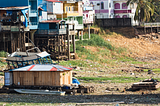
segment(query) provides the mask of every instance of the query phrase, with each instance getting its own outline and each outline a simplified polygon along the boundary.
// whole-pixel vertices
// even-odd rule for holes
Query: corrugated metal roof
[[[36,65],[31,65],[19,68],[11,70],[12,71],[67,71],[68,69],[68,71],[73,69],[71,68],[70,68],[58,65],[46,64],[34,64]]]
[[[28,53],[29,56],[27,56],[26,52],[15,52],[11,54],[11,56],[7,57],[7,59],[6,59],[7,61],[19,61],[19,62],[22,62],[22,61],[30,61],[30,60],[36,60],[37,58],[40,58],[40,57],[43,58],[43,57],[46,57],[49,56],[50,54],[45,51],[40,53]],[[21,57],[17,57],[17,55]],[[23,57],[23,56],[27,56],[27,57]],[[22,56],[22,57],[21,56]]]
[[[60,20],[44,20],[46,21],[41,21],[41,23],[58,23],[62,21]]]
[[[33,56],[25,57],[7,57],[6,61],[10,61],[21,62],[27,61],[36,60],[38,57],[35,55],[31,55]]]
[[[29,6],[24,6],[22,7],[8,7],[0,8],[0,10],[21,10],[29,8]]]
[[[54,2],[61,2],[63,1],[53,0],[47,0],[45,1]]]
[[[50,54],[45,51],[37,54],[36,55],[43,58],[44,57],[46,57],[50,55]]]

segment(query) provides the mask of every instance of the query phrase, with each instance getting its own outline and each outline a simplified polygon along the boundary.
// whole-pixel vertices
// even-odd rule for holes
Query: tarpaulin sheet
[[[23,9],[25,10],[21,10],[21,11],[23,14],[25,18],[25,22],[23,23],[25,26],[26,28],[28,26],[28,22],[26,14],[27,13],[29,9]]]

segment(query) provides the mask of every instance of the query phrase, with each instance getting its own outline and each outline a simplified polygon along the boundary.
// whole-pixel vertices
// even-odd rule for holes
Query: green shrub
[[[4,51],[0,51],[0,57],[6,57],[6,52]]]

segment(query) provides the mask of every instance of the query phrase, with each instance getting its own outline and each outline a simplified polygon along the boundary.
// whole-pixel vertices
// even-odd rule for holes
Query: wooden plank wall
[[[36,72],[32,72],[28,71],[22,72],[15,72],[17,71],[13,72],[13,81],[15,85],[26,85],[43,86],[41,85],[46,86],[44,85],[49,86],[57,86],[68,85],[72,83],[72,73],[71,71],[57,72],[40,72],[42,71]]]
[[[60,83],[62,85],[68,85],[72,84],[72,71],[64,71],[66,72],[61,72],[60,75],[61,76]]]

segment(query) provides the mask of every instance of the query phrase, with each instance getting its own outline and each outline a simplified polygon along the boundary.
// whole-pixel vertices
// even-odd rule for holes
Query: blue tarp
[[[25,18],[25,22],[23,23],[25,26],[26,28],[28,26],[28,22],[26,14],[27,13],[29,9],[23,9],[25,10],[21,10],[21,11],[23,14]]]
[[[72,78],[72,83],[76,83],[76,84],[80,85],[80,83],[76,78]]]

